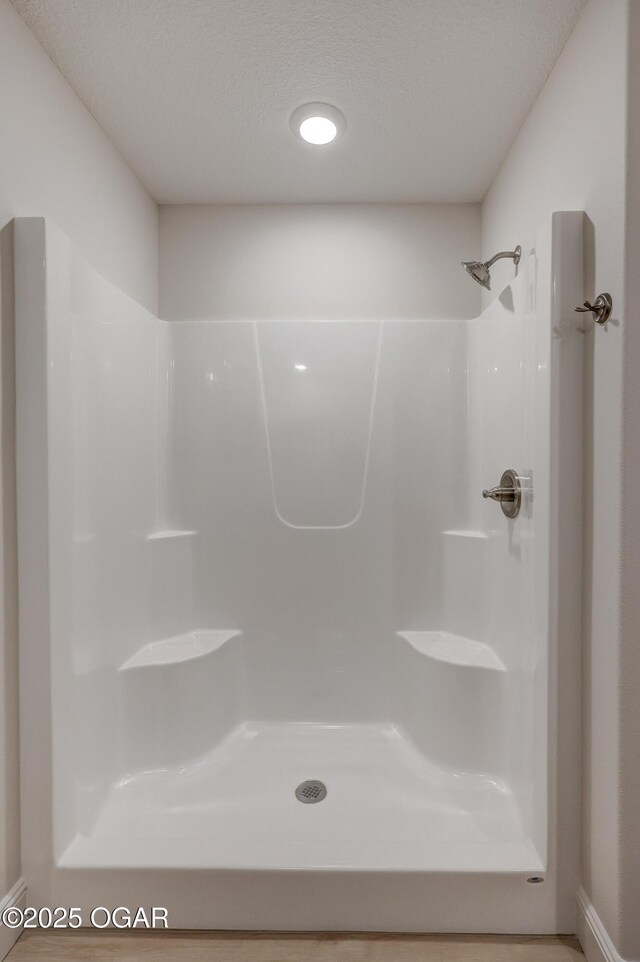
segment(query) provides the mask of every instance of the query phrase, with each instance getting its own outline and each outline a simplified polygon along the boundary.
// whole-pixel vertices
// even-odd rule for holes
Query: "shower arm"
[[[519,245],[512,251],[502,251],[493,256],[489,261],[485,262],[485,266],[488,270],[497,260],[505,258],[512,259],[515,265],[518,266],[521,256],[521,248]]]

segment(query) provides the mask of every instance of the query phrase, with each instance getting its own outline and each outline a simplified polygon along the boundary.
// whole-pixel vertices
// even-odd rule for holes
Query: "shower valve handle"
[[[495,486],[495,487],[483,490],[482,494],[484,499],[491,499],[500,502],[513,502],[515,499],[515,489],[512,487],[507,487]]]
[[[510,469],[502,474],[499,485],[489,489],[484,489],[482,493],[484,499],[491,499],[500,503],[502,510],[506,517],[512,519],[516,518],[520,511],[522,500],[522,488],[520,479],[514,470]]]

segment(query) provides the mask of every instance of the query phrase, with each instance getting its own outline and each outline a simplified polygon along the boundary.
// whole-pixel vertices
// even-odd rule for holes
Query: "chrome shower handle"
[[[587,313],[592,313],[593,318],[596,323],[604,326],[610,317],[612,309],[612,299],[610,293],[603,293],[598,295],[592,304],[588,300],[584,302],[583,306],[576,307],[574,312]]]
[[[482,494],[483,498],[490,499],[500,502],[511,502],[515,501],[515,489],[512,487],[504,487],[496,486],[489,489],[483,489]]]
[[[513,519],[517,517],[520,511],[522,500],[522,488],[520,480],[517,474],[513,469],[509,469],[502,474],[499,485],[489,489],[484,489],[482,493],[484,499],[491,499],[500,503],[502,510],[506,517]]]

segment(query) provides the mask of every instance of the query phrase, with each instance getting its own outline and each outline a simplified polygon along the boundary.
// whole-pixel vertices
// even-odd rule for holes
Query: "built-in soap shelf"
[[[427,657],[437,661],[454,665],[485,669],[504,672],[506,668],[503,662],[489,645],[445,631],[431,630],[429,631],[406,631],[396,632],[397,636],[409,644],[414,650]]]
[[[152,532],[147,535],[147,541],[153,541],[166,540],[180,538],[185,538],[195,536],[197,532],[195,530],[179,529],[165,529],[163,530],[157,530]]]
[[[442,536],[471,539],[487,539],[488,535],[484,531],[473,529],[453,529],[444,531]]]
[[[212,653],[220,649],[227,643],[242,633],[238,630],[228,629],[210,629],[204,630],[199,629],[149,643],[142,647],[120,666],[120,671],[127,671],[138,668],[176,664],[197,659]]]

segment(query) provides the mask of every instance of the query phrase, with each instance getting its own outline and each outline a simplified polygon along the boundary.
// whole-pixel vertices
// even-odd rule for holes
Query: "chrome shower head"
[[[461,263],[467,272],[473,279],[487,290],[491,289],[490,283],[491,279],[490,270],[491,266],[499,259],[506,258],[512,259],[515,265],[518,265],[521,257],[521,248],[519,245],[512,251],[506,251],[498,253],[487,262],[482,262],[474,261]]]
[[[462,265],[471,277],[482,286],[488,290],[490,290],[490,272],[486,263],[475,261],[469,262],[462,262]]]

